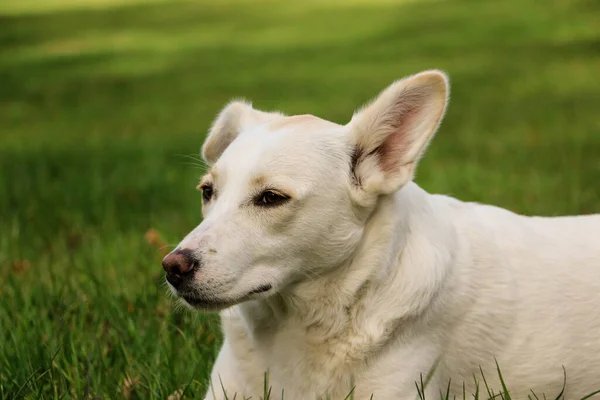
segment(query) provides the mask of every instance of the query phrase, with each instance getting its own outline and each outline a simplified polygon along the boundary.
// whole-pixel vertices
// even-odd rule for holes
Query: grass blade
[[[563,384],[562,388],[560,392],[555,399],[556,400],[561,400],[561,398],[564,400],[564,394],[566,386],[566,378],[567,380],[566,371],[564,365],[562,366],[563,370],[563,376],[564,376],[563,380]]]
[[[511,398],[510,394],[506,385],[497,360],[495,358],[495,361],[499,378],[502,386],[503,393],[502,398],[505,400],[511,400]]]
[[[353,398],[353,394],[355,389],[355,386],[353,386],[351,390],[348,394],[344,399],[344,400],[348,400]]]
[[[580,399],[581,400],[586,400],[592,398],[590,397],[597,395],[595,394],[600,394],[600,390],[596,390],[598,391],[595,391],[587,395]]]

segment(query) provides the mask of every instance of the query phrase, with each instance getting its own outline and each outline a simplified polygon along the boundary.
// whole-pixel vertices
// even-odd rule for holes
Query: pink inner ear
[[[421,110],[421,96],[406,93],[408,99],[404,93],[400,100],[385,118],[386,128],[389,132],[385,140],[376,152],[379,158],[380,165],[384,173],[393,173],[400,167],[408,162],[405,158],[412,146],[414,139],[411,131],[418,117]]]

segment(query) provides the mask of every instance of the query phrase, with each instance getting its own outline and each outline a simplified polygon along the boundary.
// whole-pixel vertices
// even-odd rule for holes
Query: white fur
[[[291,400],[324,398],[343,399],[355,385],[354,399],[415,399],[415,383],[437,365],[427,389],[427,399],[434,399],[450,385],[451,393],[461,398],[464,382],[468,395],[475,390],[474,377],[481,382],[480,393],[485,391],[479,367],[496,393],[501,390],[495,365],[497,359],[513,399],[526,399],[530,389],[553,399],[563,387],[563,365],[567,376],[565,399],[574,399],[600,388],[600,215],[549,218],[520,216],[504,209],[429,194],[412,182],[414,167],[445,113],[448,89],[447,78],[440,71],[426,71],[393,83],[372,103],[355,114],[349,124],[341,126],[310,116],[285,117],[281,114],[256,111],[244,102],[233,102],[221,112],[204,145],[203,154],[212,167],[205,180],[212,182],[215,196],[204,205],[204,221],[178,245],[191,250],[203,261],[193,280],[193,288],[176,293],[214,302],[221,312],[224,343],[214,367],[207,399],[223,399],[222,385],[230,398],[262,397],[264,374],[267,369],[273,397]],[[290,200],[272,208],[259,207],[252,202],[264,189],[275,189],[291,196]],[[248,294],[265,283],[273,288],[261,294]]]

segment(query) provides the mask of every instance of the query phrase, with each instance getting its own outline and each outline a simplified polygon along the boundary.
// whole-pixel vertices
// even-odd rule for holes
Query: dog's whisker
[[[191,159],[197,161],[206,165],[207,165],[206,161],[199,155],[193,154],[175,154],[176,156]]]

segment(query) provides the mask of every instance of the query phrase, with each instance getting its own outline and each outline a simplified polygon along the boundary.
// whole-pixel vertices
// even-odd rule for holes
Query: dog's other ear
[[[255,110],[250,103],[243,100],[235,100],[230,102],[219,112],[210,129],[207,137],[202,146],[201,152],[204,160],[210,164],[214,164],[224,151],[237,137],[242,130],[256,126],[275,118],[283,116],[280,112],[267,112]]]
[[[355,113],[348,124],[351,143],[354,148],[352,163],[352,171],[355,183],[368,193],[379,194],[389,194],[396,191],[413,178],[416,164],[436,130],[445,112],[449,89],[448,78],[442,71],[428,70],[394,82],[380,93],[376,99]]]

